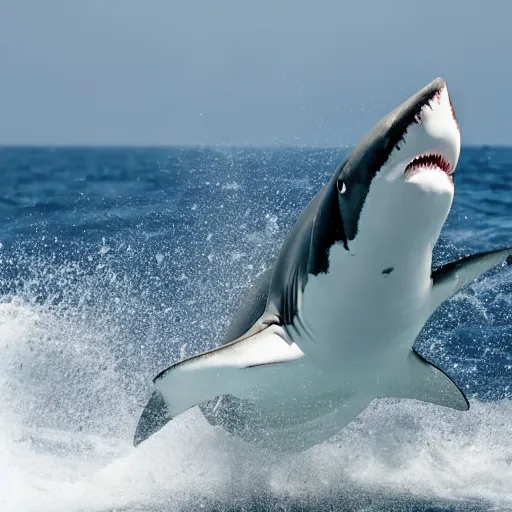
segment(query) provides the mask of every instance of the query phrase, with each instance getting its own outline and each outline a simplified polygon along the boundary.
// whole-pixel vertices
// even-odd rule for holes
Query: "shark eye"
[[[344,194],[346,191],[346,185],[342,178],[340,176],[337,181],[337,189],[340,194]]]

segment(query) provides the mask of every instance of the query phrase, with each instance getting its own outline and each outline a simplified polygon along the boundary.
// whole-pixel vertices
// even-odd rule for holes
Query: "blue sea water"
[[[502,266],[485,275],[436,311],[415,344],[419,352],[449,373],[470,397],[471,411],[459,412],[412,401],[391,399],[376,401],[334,439],[299,455],[272,453],[249,446],[210,426],[195,409],[188,412],[136,449],[132,447],[133,432],[155,374],[179,358],[216,346],[251,281],[267,267],[300,211],[341,162],[345,149],[127,148],[108,149],[1,148],[0,161],[0,510],[5,512],[225,510],[512,510],[512,267]],[[512,148],[463,148],[457,172],[455,201],[434,255],[437,264],[467,253],[512,244]]]

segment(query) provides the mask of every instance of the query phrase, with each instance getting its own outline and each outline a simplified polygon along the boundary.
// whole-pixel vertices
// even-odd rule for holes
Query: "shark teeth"
[[[416,156],[405,168],[405,175],[410,176],[421,169],[436,168],[441,170],[447,174],[451,179],[452,169],[452,165],[441,155],[437,153],[425,153]]]

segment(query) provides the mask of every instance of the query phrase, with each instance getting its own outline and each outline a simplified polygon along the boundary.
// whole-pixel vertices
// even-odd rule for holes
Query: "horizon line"
[[[28,144],[22,143],[6,144],[0,143],[0,149],[209,149],[257,149],[261,150],[266,149],[312,149],[348,150],[355,148],[356,144],[348,145],[327,145],[305,144],[271,144],[267,145],[259,144],[252,145],[246,144],[147,144],[71,144],[64,143],[54,144]],[[494,144],[482,143],[480,144],[473,143],[469,144],[462,144],[461,148],[475,149],[488,148],[512,149],[512,144]]]

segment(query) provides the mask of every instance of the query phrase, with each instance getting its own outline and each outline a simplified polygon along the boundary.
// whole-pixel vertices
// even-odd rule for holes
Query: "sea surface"
[[[460,412],[413,401],[392,399],[375,401],[335,438],[302,454],[280,454],[251,447],[210,426],[195,409],[187,412],[136,449],[132,446],[133,433],[156,374],[180,358],[217,345],[251,281],[268,266],[298,214],[343,159],[346,149],[70,148],[0,148],[0,511],[5,512],[57,512],[215,510],[329,510],[370,511],[512,510],[512,266],[502,266],[489,272],[436,311],[416,342],[417,350],[452,376],[470,397],[471,410]],[[476,251],[512,245],[512,148],[463,148],[457,172],[455,201],[435,253],[436,264]]]

